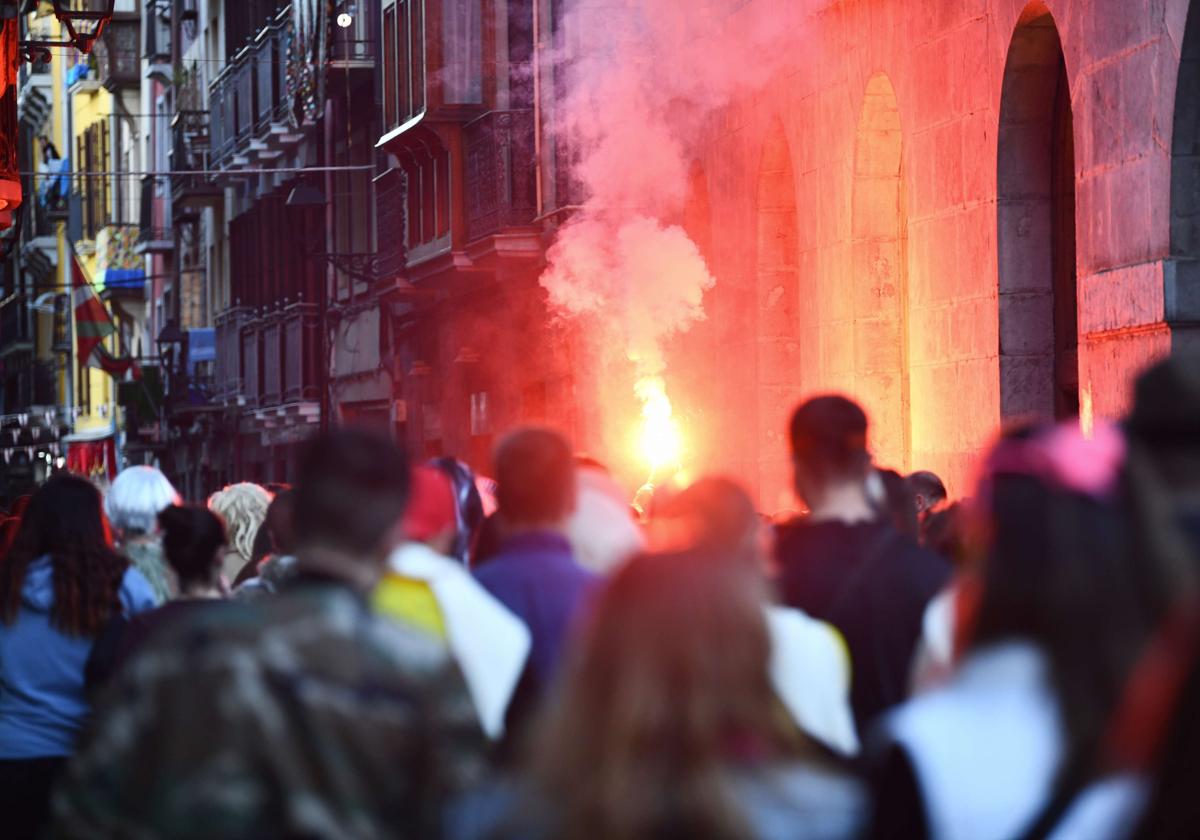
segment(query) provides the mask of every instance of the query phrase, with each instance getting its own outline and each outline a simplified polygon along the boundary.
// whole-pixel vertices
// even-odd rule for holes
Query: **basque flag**
[[[142,371],[136,360],[129,357],[119,358],[112,356],[102,342],[117,330],[108,311],[97,295],[92,284],[85,274],[76,254],[72,251],[73,296],[72,300],[75,312],[75,327],[78,357],[88,366],[99,368],[115,378],[135,381],[142,379]]]

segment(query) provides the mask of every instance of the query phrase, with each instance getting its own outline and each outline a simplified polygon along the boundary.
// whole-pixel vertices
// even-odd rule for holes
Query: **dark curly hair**
[[[129,563],[113,549],[111,534],[102,513],[100,492],[89,482],[77,476],[61,475],[50,479],[31,498],[8,556],[0,567],[0,620],[10,625],[18,618],[23,588],[29,565],[40,557],[49,556],[53,565],[54,600],[51,610],[51,624],[68,635],[95,637],[113,613],[120,610],[119,587]]]

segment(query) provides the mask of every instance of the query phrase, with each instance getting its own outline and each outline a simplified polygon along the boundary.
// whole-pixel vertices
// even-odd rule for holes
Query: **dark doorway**
[[[1040,3],[1032,4],[1022,16],[1008,52],[1002,90],[998,158],[999,339],[1001,418],[1029,417],[1065,419],[1079,415],[1079,395],[1075,223],[1075,171],[1071,96],[1060,38],[1053,19]]]

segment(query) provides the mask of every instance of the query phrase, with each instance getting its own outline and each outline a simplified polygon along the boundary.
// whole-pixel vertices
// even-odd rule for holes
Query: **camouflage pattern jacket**
[[[149,642],[111,685],[54,798],[54,837],[376,838],[439,837],[445,802],[478,781],[483,769],[484,738],[462,677],[439,639],[370,612],[364,598],[338,584],[303,580],[278,596],[244,604],[218,603]]]

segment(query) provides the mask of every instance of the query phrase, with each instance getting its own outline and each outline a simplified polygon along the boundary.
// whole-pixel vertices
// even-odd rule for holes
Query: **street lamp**
[[[53,14],[66,28],[69,38],[62,41],[24,41],[19,44],[29,60],[37,58],[44,60],[49,57],[49,49],[56,47],[73,47],[85,54],[89,54],[113,16],[116,0],[53,0]]]

